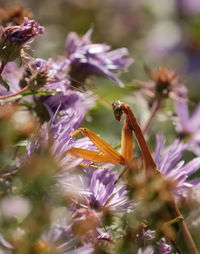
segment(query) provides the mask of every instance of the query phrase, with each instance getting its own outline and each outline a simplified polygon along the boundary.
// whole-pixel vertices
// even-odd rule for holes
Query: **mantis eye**
[[[114,112],[115,117],[117,121],[121,121],[121,117],[123,113],[122,108],[122,103],[120,101],[116,101],[112,103],[112,107]]]

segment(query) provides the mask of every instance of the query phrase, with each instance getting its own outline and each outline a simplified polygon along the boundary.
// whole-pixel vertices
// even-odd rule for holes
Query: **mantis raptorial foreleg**
[[[77,135],[79,133],[81,133],[89,138],[93,143],[100,151],[101,152],[90,151],[85,149],[75,148],[71,148],[71,149],[66,152],[71,154],[80,157],[84,158],[83,159],[99,163],[103,162],[106,163],[112,163],[118,165],[118,164],[125,165],[126,163],[125,158],[120,154],[101,138],[91,131],[85,128],[81,128],[77,130],[72,134],[73,137]]]

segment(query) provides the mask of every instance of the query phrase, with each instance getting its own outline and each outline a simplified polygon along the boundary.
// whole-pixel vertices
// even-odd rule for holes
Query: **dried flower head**
[[[22,78],[20,81],[20,87],[22,88],[28,85],[30,90],[37,90],[44,86],[49,80],[49,76],[50,66],[46,64],[46,62],[42,59],[37,59],[31,63],[24,71]]]
[[[157,71],[152,71],[150,68],[146,67],[146,70],[149,76],[153,81],[143,82],[141,84],[143,88],[144,92],[152,98],[160,100],[163,99],[170,97],[174,98],[178,98],[178,94],[179,88],[181,84],[181,79],[174,71],[163,67],[159,67]]]
[[[170,245],[166,243],[166,242],[165,238],[160,238],[162,239],[158,242],[160,243],[157,243],[157,246],[154,252],[154,254],[162,254],[160,253],[165,254],[170,254],[172,249]]]
[[[1,35],[0,46],[0,58],[2,62],[6,63],[14,60],[21,55],[21,50],[28,41],[38,35],[43,33],[44,29],[43,27],[38,24],[35,20],[29,20],[29,19],[25,17],[24,19],[24,23],[22,25],[18,26],[9,26],[3,29],[3,31]]]

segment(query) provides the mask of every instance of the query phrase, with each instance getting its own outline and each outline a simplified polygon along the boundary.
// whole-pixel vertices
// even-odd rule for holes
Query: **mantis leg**
[[[82,158],[96,162],[102,162],[109,163],[125,165],[125,161],[123,157],[107,143],[102,139],[98,136],[88,129],[84,128],[81,128],[77,130],[72,134],[72,137],[76,136],[79,133],[81,133],[89,138],[93,143],[100,151],[100,154],[99,152],[91,151],[84,149],[76,148],[72,148],[69,150],[67,152]]]
[[[133,133],[130,125],[126,120],[122,129],[121,147],[121,154],[125,160],[126,164],[133,160]]]

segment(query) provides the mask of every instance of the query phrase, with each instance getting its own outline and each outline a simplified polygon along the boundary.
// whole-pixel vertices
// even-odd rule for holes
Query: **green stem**
[[[22,93],[27,90],[28,90],[29,87],[27,86],[25,87],[19,91],[15,93],[3,96],[0,96],[0,100],[2,100],[6,99],[11,98]]]
[[[185,247],[184,249],[185,253],[199,254],[199,251],[198,251],[196,246],[193,240],[190,232],[186,223],[184,219],[180,219],[178,222],[179,228],[179,232],[180,234],[178,238],[179,238],[179,242]],[[171,193],[171,199],[169,203],[168,202],[169,207],[169,211],[170,209],[172,215],[178,218],[183,218],[183,217]]]

